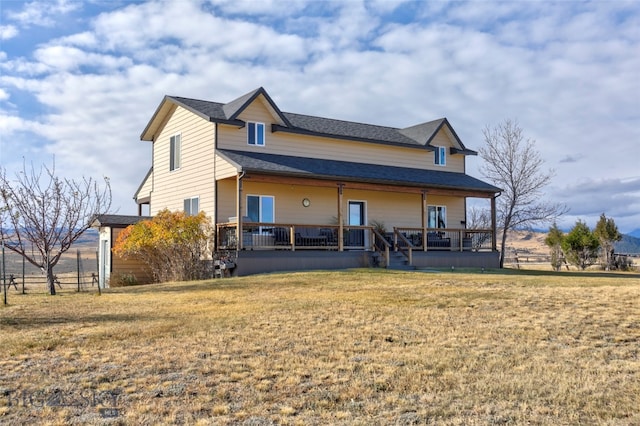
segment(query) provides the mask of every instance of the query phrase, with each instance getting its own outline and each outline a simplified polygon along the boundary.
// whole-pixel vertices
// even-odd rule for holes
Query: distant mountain
[[[622,236],[622,240],[614,244],[614,249],[616,253],[631,254],[635,254],[640,253],[640,238],[635,237],[630,235],[631,234],[627,234]]]
[[[636,229],[627,234],[628,235],[632,237],[639,238],[640,238],[640,228]]]

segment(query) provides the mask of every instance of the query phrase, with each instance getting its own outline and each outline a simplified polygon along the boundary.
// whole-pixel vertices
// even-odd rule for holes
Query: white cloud
[[[150,144],[139,141],[139,135],[165,93],[225,102],[263,85],[283,110],[401,127],[447,116],[466,145],[473,150],[481,146],[481,129],[507,118],[518,119],[526,134],[537,141],[537,147],[557,175],[548,197],[571,202],[574,215],[617,214],[633,229],[640,223],[637,188],[622,179],[637,176],[640,109],[639,54],[640,9],[632,3],[612,2],[581,3],[491,2],[306,2],[154,1],[128,4],[90,18],[83,29],[54,38],[28,52],[1,57],[0,102],[14,102],[8,121],[3,117],[1,132],[20,139],[28,156],[55,154],[59,167],[85,175],[109,175],[124,214],[133,212],[131,197],[150,164]],[[17,21],[46,24],[46,17],[72,10],[76,3],[57,2],[58,12],[47,10],[39,17],[28,3]],[[28,119],[20,116],[19,98],[25,94],[39,104],[39,113]],[[468,160],[468,171],[478,176],[478,158]],[[403,15],[394,22],[385,21],[386,14]],[[581,187],[599,188],[578,196]],[[25,133],[40,141],[32,146]],[[132,166],[123,166],[123,151]],[[403,8],[410,8],[413,15],[403,14]]]
[[[571,210],[562,221],[563,227],[571,227],[579,218],[594,227],[601,213],[613,218],[620,229],[630,231],[640,227],[640,221],[638,217],[640,210],[640,176],[626,178],[582,178],[568,185],[557,188],[555,196],[564,199],[567,205],[571,206]]]
[[[12,12],[8,13],[8,17],[12,20],[24,26],[36,26],[51,27],[56,24],[56,18],[60,16],[76,10],[80,7],[80,2],[69,0],[59,0],[49,1],[35,1],[26,3],[23,9],[19,12]]]
[[[18,35],[18,31],[16,27],[12,25],[0,25],[0,40],[7,40],[15,37]]]
[[[267,16],[272,15],[280,18],[293,15],[303,10],[309,2],[305,0],[263,0],[259,1],[251,0],[209,0],[208,3],[219,8],[225,14],[232,15]]]

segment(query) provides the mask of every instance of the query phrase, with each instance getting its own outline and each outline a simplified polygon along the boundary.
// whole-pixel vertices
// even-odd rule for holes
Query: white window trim
[[[245,201],[245,216],[249,216],[248,206],[249,202],[248,201],[249,197],[258,197],[259,201],[259,213],[260,217],[258,218],[258,222],[271,223],[275,223],[276,219],[276,203],[275,196],[271,195],[261,194],[247,194]],[[273,211],[272,210],[273,218],[273,222],[263,222],[263,198],[268,197],[272,199]]]
[[[446,147],[442,146],[435,146],[436,150],[434,153],[434,164],[437,165],[442,166],[446,166]]]
[[[259,122],[247,122],[247,143],[249,146],[253,146],[262,147],[266,146],[266,127],[265,123]],[[249,126],[252,126],[250,125],[255,125],[254,140],[252,144],[250,140],[249,139]],[[257,126],[262,126],[262,135],[263,137],[261,143],[256,143],[258,142],[257,137],[258,137]]]
[[[435,227],[428,226],[429,229],[433,229],[440,228],[438,222],[438,209],[442,209],[444,214],[443,213],[444,228],[447,228],[447,224],[448,220],[447,215],[447,207],[444,205],[428,205],[427,208],[427,215],[429,211],[429,207],[434,207],[436,210],[436,222]],[[429,225],[429,217],[427,216],[427,225]]]
[[[183,208],[185,202],[189,201],[190,205],[190,208],[188,212],[185,208],[185,213],[189,216],[193,216],[197,215],[200,211],[200,207],[199,196],[194,196],[196,197],[189,197],[184,199],[183,202]],[[197,200],[198,205],[198,209],[195,213],[190,211],[192,206],[193,200]]]
[[[169,139],[169,172],[173,172],[181,169],[182,163],[182,140],[181,133],[177,133],[170,136]],[[171,140],[177,137],[179,138],[179,147],[177,155],[178,163],[176,168],[175,164],[176,162],[175,159],[176,157],[174,152],[173,152]],[[172,155],[174,159],[173,165],[171,159]],[[175,149],[175,144],[174,147]]]

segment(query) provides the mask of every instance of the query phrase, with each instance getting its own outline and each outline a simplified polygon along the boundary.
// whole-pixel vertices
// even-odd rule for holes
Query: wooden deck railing
[[[237,235],[237,225],[233,223],[217,224],[217,244],[219,249],[236,249],[241,248],[247,250],[298,250],[302,249],[325,250],[354,249],[370,250],[374,242],[371,233],[372,227],[366,226],[343,226],[342,239],[340,239],[340,227],[335,225],[284,224],[277,223],[245,222],[242,227],[242,242],[240,246]]]
[[[426,234],[426,239],[422,228],[402,228],[396,227],[394,230],[394,239],[395,245],[399,248],[403,248],[409,246],[413,249],[428,251],[434,250],[443,251],[492,251],[493,234],[491,230],[481,229],[460,229],[438,228],[428,228]]]
[[[401,251],[410,259],[414,250],[428,251],[432,250],[447,251],[491,251],[493,236],[491,230],[453,229],[445,228],[427,229],[426,239],[422,228],[395,227],[392,233],[382,234],[370,226],[342,226],[342,235],[340,235],[340,226],[319,224],[294,224],[247,222],[242,224],[241,245],[237,235],[237,225],[233,223],[217,224],[217,246],[219,250],[236,250],[240,248],[247,250],[351,250],[356,249],[377,251],[385,255],[385,262],[389,262],[388,250]]]

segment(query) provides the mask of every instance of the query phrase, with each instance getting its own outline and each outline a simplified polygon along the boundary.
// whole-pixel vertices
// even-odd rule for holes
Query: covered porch
[[[221,249],[234,252],[237,262],[236,275],[249,275],[258,273],[321,269],[339,269],[365,267],[381,267],[391,269],[447,268],[497,268],[499,264],[498,252],[492,248],[495,234],[490,230],[472,230],[435,228],[424,230],[417,228],[394,228],[393,232],[381,233],[373,226],[344,226],[340,237],[340,227],[333,225],[302,225],[247,222],[244,226],[241,239],[237,238],[236,223],[218,224],[218,242]],[[247,243],[238,251],[238,241]]]
[[[429,266],[429,259],[457,266],[484,266],[470,259],[493,259],[496,252],[496,229],[495,198],[500,189],[462,173],[387,166],[233,151],[221,151],[216,182],[216,250],[236,253],[240,268],[243,258],[264,259],[283,264],[293,259],[330,259],[326,267],[340,263],[339,259],[359,259],[359,266],[375,265],[390,267],[399,257],[406,266]],[[492,222],[490,229],[468,229],[466,221],[467,198],[483,198],[490,204]],[[311,261],[318,269],[323,265]]]

